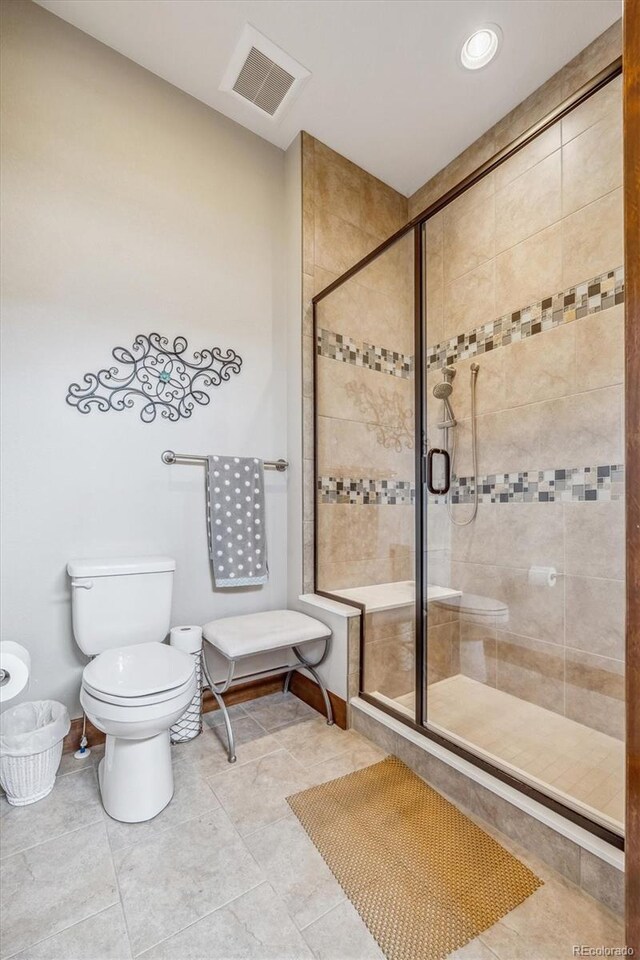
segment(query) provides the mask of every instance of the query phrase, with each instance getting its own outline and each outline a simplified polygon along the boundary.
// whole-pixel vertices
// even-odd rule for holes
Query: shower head
[[[433,394],[436,399],[445,400],[449,398],[453,391],[453,384],[449,381],[443,381],[436,384],[433,389]]]

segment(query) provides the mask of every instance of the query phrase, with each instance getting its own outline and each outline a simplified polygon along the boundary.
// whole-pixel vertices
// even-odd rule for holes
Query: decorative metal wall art
[[[375,432],[377,443],[388,449],[393,449],[398,453],[405,449],[409,450],[414,448],[413,415],[412,408],[404,406],[397,392],[380,388],[375,392],[367,386],[351,381],[345,387],[347,396],[352,399],[360,411],[368,417],[366,425],[368,430]]]
[[[87,414],[94,408],[102,413],[111,410],[120,411],[140,406],[140,419],[147,424],[153,422],[158,414],[163,418],[172,421],[191,417],[196,404],[204,406],[210,403],[210,397],[206,390],[230,379],[231,375],[240,373],[242,358],[231,349],[225,352],[215,347],[194,352],[192,361],[186,358],[187,340],[183,337],[176,337],[170,347],[168,339],[157,333],[136,336],[132,348],[117,347],[111,352],[121,369],[115,366],[84,375],[83,384],[73,383],[69,386],[66,401],[81,413]]]

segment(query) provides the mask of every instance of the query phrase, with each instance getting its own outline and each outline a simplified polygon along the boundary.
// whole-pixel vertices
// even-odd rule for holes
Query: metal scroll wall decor
[[[225,352],[215,347],[194,352],[191,360],[186,357],[187,341],[184,337],[176,337],[170,346],[168,339],[156,333],[136,336],[132,348],[117,347],[111,352],[119,367],[114,366],[83,375],[83,384],[73,383],[69,386],[66,401],[81,413],[88,414],[93,408],[104,413],[110,410],[121,411],[140,406],[140,420],[146,423],[154,422],[156,416],[173,421],[190,417],[196,405],[205,406],[211,402],[207,388],[218,386],[240,372],[243,359],[231,349]]]

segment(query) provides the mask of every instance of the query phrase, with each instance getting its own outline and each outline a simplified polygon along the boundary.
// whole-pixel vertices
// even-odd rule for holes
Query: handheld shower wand
[[[457,424],[450,399],[453,389],[453,380],[456,374],[455,368],[450,367],[443,367],[443,380],[434,386],[433,393],[435,398],[442,401],[444,410],[445,418],[437,424],[438,428],[445,431],[445,448],[449,451],[451,476],[455,474],[456,435],[455,428]],[[450,520],[455,526],[466,526],[474,520],[477,514],[478,506],[478,484],[476,402],[476,386],[479,369],[479,364],[474,362],[470,366],[471,380],[471,413],[472,453],[474,488],[473,510],[469,517],[462,521],[454,519],[450,497],[447,501],[447,508]],[[450,430],[452,439],[450,446],[449,442]]]

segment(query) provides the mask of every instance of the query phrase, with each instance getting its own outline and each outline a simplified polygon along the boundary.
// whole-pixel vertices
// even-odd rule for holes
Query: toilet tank
[[[72,617],[75,640],[85,654],[92,656],[112,648],[163,640],[169,631],[173,580],[175,561],[167,557],[134,557],[124,558],[71,560],[66,568],[71,580]]]

